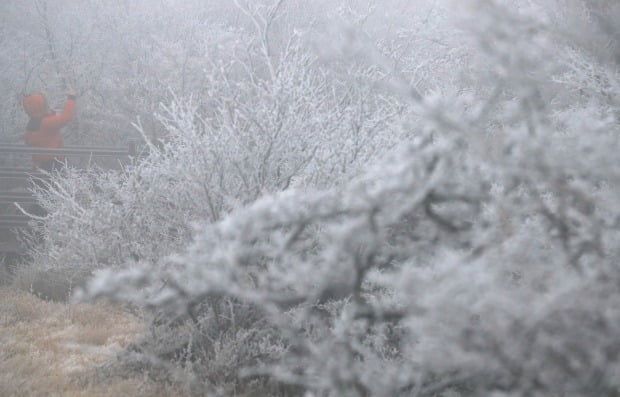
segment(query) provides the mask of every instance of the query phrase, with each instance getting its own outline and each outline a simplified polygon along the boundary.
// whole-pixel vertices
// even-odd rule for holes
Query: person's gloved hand
[[[68,87],[66,93],[68,98],[71,99],[76,99],[76,92],[74,88],[72,87]]]

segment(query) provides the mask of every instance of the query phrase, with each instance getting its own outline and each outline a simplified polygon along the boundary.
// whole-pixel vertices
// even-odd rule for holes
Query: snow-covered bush
[[[618,280],[619,215],[617,203],[619,179],[618,65],[614,54],[605,57],[562,29],[557,13],[546,13],[544,7],[501,1],[469,1],[471,19],[466,25],[479,50],[471,56],[472,67],[462,72],[471,87],[427,93],[396,86],[394,98],[419,120],[414,126],[404,118],[403,127],[411,138],[353,180],[320,190],[303,184],[279,193],[273,192],[202,225],[187,250],[166,258],[168,267],[155,267],[148,261],[99,273],[87,295],[137,303],[157,310],[174,330],[189,329],[177,344],[177,355],[162,354],[155,348],[141,350],[141,357],[182,366],[206,390],[230,392],[212,378],[211,361],[219,363],[215,349],[237,336],[236,352],[251,348],[234,366],[235,375],[247,379],[268,379],[297,387],[292,392],[339,396],[433,396],[449,390],[466,395],[521,396],[577,395],[608,396],[619,394],[620,318]],[[617,47],[617,35],[573,7],[580,21],[608,39],[610,51]]]
[[[165,266],[169,254],[183,250],[191,240],[193,222],[209,223],[220,219],[233,209],[254,201],[263,194],[283,190],[293,186],[332,186],[348,179],[368,163],[410,134],[395,123],[401,113],[401,106],[393,95],[372,92],[369,73],[361,66],[349,71],[348,76],[357,80],[341,80],[341,72],[330,69],[310,48],[308,35],[293,30],[284,43],[272,44],[269,34],[274,22],[264,18],[285,18],[270,8],[242,9],[248,19],[255,22],[254,31],[229,32],[229,44],[218,60],[210,60],[205,67],[205,89],[201,96],[178,97],[171,92],[169,105],[160,105],[157,120],[166,138],[152,140],[147,126],[139,121],[134,126],[145,140],[144,156],[119,171],[106,171],[95,168],[78,170],[71,168],[61,178],[53,178],[51,186],[38,193],[48,215],[35,236],[42,244],[33,244],[32,254],[35,268],[53,268],[81,276],[101,267],[118,267],[132,261],[147,261],[157,266]]]

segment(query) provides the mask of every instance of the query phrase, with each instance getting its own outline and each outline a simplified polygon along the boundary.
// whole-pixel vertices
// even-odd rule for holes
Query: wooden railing
[[[15,230],[25,228],[33,221],[30,217],[21,213],[14,204],[27,207],[36,203],[35,197],[26,189],[3,189],[0,184],[0,256],[7,253],[18,253],[22,251],[14,238]],[[31,147],[22,145],[0,144],[0,155],[26,156],[34,154],[47,154],[68,157],[108,157],[121,159],[138,156],[136,141],[131,141],[127,148],[101,147],[82,147],[70,146],[59,149],[51,149]],[[19,167],[0,167],[0,181],[21,181],[27,187],[27,181],[38,178],[45,178],[46,174],[33,168]]]
[[[43,177],[44,174],[35,170],[31,168],[19,167],[0,167],[0,180],[6,179],[17,180],[22,180],[27,179],[33,177]]]
[[[127,149],[113,148],[80,147],[68,146],[61,149],[54,149],[42,148],[20,145],[0,145],[0,154],[45,154],[71,156],[101,156],[122,157],[136,154],[136,145],[133,141]]]

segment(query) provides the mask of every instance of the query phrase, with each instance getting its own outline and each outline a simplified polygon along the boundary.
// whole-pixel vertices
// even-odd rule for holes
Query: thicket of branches
[[[457,27],[448,28],[446,11],[437,6],[413,10],[399,4],[404,23],[391,30],[381,28],[382,3],[368,9],[341,7],[336,21],[301,23],[299,5],[282,2],[237,4],[236,26],[196,36],[218,48],[217,56],[203,58],[201,77],[190,79],[201,95],[190,95],[172,87],[152,122],[135,125],[148,144],[148,155],[121,173],[70,172],[68,177],[54,179],[50,194],[40,194],[49,214],[41,233],[44,243],[33,253],[35,265],[88,273],[100,268],[82,297],[102,297],[138,305],[152,312],[152,333],[125,353],[125,363],[186,384],[192,391],[225,394],[263,389],[272,394],[354,396],[437,395],[449,391],[475,396],[617,395],[620,347],[619,276],[619,104],[617,19],[620,9],[613,1],[550,2],[472,1],[460,5]],[[318,40],[320,30],[336,25],[328,42]],[[163,140],[148,139],[155,124]]]

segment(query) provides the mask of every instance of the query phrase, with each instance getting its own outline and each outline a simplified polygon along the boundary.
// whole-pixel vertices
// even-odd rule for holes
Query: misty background
[[[12,283],[28,289],[38,277],[76,302],[103,298],[138,308],[150,330],[114,361],[116,370],[146,374],[160,382],[176,385],[188,395],[362,396],[615,396],[620,394],[619,227],[620,46],[617,23],[620,7],[614,0],[323,1],[89,0],[80,2],[35,0],[0,3],[0,83],[4,97],[0,113],[0,139],[5,143],[21,143],[27,120],[21,105],[23,94],[43,90],[58,107],[68,84],[78,91],[78,116],[64,131],[66,145],[123,146],[138,138],[144,154],[122,167],[74,166],[34,193],[48,213]],[[17,160],[5,157],[0,165],[12,167]]]

